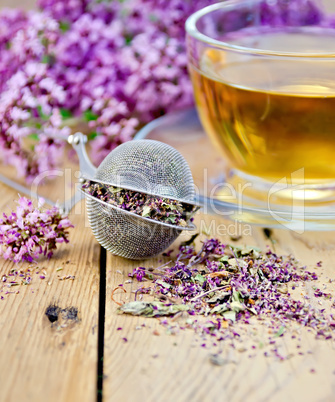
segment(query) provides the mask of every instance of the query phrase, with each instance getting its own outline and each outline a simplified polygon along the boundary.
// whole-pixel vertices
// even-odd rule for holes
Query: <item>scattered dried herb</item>
[[[30,264],[27,268],[17,269],[19,268],[12,268],[9,273],[2,275],[0,282],[0,293],[4,292],[5,296],[11,293],[8,288],[15,286],[25,286],[30,285],[34,283],[34,278],[38,278],[43,281],[48,278],[47,284],[51,285],[52,274],[45,269],[41,268],[37,265]],[[74,280],[76,276],[72,275],[65,275],[61,277],[57,274],[57,278],[62,281],[67,280]],[[60,267],[55,270],[57,272],[64,268]]]
[[[204,242],[198,253],[192,245],[182,245],[174,262],[163,265],[155,269],[142,267],[135,268],[130,276],[135,277],[140,283],[145,277],[153,281],[136,290],[136,295],[143,293],[153,296],[156,300],[152,301],[135,301],[124,304],[117,311],[121,313],[150,317],[179,316],[185,312],[190,318],[186,320],[185,328],[193,328],[195,331],[208,334],[218,340],[240,337],[235,328],[235,323],[239,325],[251,324],[255,318],[268,327],[268,333],[272,334],[268,343],[277,357],[283,359],[275,346],[277,338],[284,336],[291,326],[306,327],[313,331],[317,338],[332,339],[335,328],[335,314],[327,313],[325,308],[314,307],[306,295],[303,300],[297,300],[291,295],[290,290],[318,279],[317,274],[300,265],[293,256],[280,256],[269,250],[263,254],[259,248],[224,245],[214,238]],[[332,295],[314,287],[314,297],[327,301],[332,299]],[[165,319],[161,319],[161,324],[166,326],[172,334],[178,329]],[[204,316],[210,319],[204,324],[199,321],[199,316]],[[263,348],[265,342],[261,342]]]
[[[285,327],[283,326],[281,326],[275,335],[275,337],[279,337],[283,335],[285,331]]]
[[[187,311],[192,310],[190,306],[183,304],[177,305],[179,304],[165,304],[161,302],[144,302],[135,301],[124,304],[118,308],[118,312],[121,314],[123,313],[138,316],[154,317],[161,316],[165,316],[174,315],[179,312]]]
[[[175,225],[177,226],[186,227],[193,216],[198,211],[199,207],[191,204],[167,198],[163,198],[121,188],[96,182],[87,179],[82,185],[83,191],[92,196],[97,198],[102,201],[121,209],[133,213],[137,215],[157,221]]]
[[[67,279],[74,280],[75,278],[75,276],[73,275],[63,275],[65,276],[59,277],[57,278],[62,281],[65,280],[69,280]]]

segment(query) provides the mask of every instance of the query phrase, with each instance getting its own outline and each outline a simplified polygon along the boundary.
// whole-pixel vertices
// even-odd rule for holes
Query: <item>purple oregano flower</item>
[[[3,219],[0,219],[0,254],[4,259],[8,259],[17,262],[26,261],[30,262],[42,255],[46,256],[50,258],[57,246],[57,243],[68,243],[68,229],[73,227],[68,217],[62,215],[57,207],[53,207],[48,210],[40,210],[44,200],[40,200],[38,209],[34,206],[32,201],[24,197],[20,197],[17,203],[18,205],[15,212],[14,211],[9,215],[3,214]]]

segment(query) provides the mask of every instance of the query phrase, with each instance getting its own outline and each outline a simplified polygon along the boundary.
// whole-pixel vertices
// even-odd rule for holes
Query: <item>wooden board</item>
[[[129,401],[283,401],[300,402],[335,401],[335,355],[333,341],[316,341],[313,333],[301,330],[299,343],[288,336],[278,339],[278,346],[284,353],[293,355],[291,359],[281,362],[265,357],[258,344],[266,335],[265,328],[255,325],[255,336],[245,340],[243,344],[250,351],[241,353],[235,351],[240,344],[236,339],[235,348],[228,344],[221,346],[231,362],[219,367],[209,364],[210,346],[203,348],[199,347],[200,339],[191,331],[185,331],[175,335],[167,335],[157,320],[116,315],[117,306],[111,299],[112,290],[129,278],[128,274],[137,265],[156,266],[160,263],[158,258],[145,262],[130,262],[108,254],[106,273],[103,400],[120,402]],[[4,300],[0,300],[0,377],[1,401],[63,401],[95,401],[97,393],[99,288],[100,279],[104,284],[105,278],[99,276],[100,248],[93,238],[84,216],[85,207],[82,202],[75,209],[76,215],[70,217],[77,227],[71,234],[71,244],[62,247],[52,260],[40,262],[39,266],[47,271],[46,279],[41,280],[37,273],[32,285],[15,287],[8,290],[16,292],[4,295]],[[294,255],[304,264],[314,268],[317,261],[323,260],[323,267],[319,269],[320,283],[327,283],[329,291],[335,292],[328,283],[329,278],[334,279],[335,239],[333,233],[310,233],[298,235],[288,231],[274,231],[274,244],[265,238],[261,229],[253,227],[251,233],[238,242],[260,246],[264,251],[267,245],[276,248],[276,252]],[[56,304],[62,308],[73,306],[79,309],[79,321],[62,320],[52,325],[45,315],[45,310],[51,304]],[[0,211],[12,209],[16,192],[0,185]],[[63,185],[55,185],[53,189],[42,189],[42,193],[53,199],[61,199],[69,188]],[[0,0],[0,6],[32,8],[36,1]],[[128,285],[126,294],[115,292],[115,299],[128,301],[137,285],[133,283]],[[0,278],[14,268],[13,264],[0,260]],[[58,275],[75,275],[75,280],[59,281]],[[213,217],[199,216],[197,224],[204,219],[208,227]],[[224,241],[230,241],[229,236],[220,236],[214,229],[211,236],[218,236]],[[5,169],[4,174],[15,178],[13,171]],[[303,295],[311,293],[309,286],[302,290]],[[216,219],[216,227],[226,222]],[[251,345],[258,347],[250,353]],[[63,267],[63,271],[55,271],[59,267]],[[102,260],[102,273],[105,268]]]
[[[97,391],[97,364],[99,281],[99,261],[100,247],[93,239],[90,229],[85,226],[84,214],[71,214],[70,218],[76,227],[72,231],[69,245],[62,245],[51,260],[43,260],[31,269],[36,272],[30,285],[7,288],[5,283],[0,294],[4,299],[0,301],[0,340],[1,344],[0,355],[0,367],[1,401],[90,401],[95,400]],[[78,309],[78,319],[74,320],[60,317],[58,321],[51,323],[45,314],[47,307],[54,304],[63,309],[74,307]],[[0,190],[1,194],[0,211],[8,211],[14,207],[13,200],[18,198],[15,192],[1,185]],[[11,269],[27,269],[30,264],[16,264],[0,260],[0,278],[9,273]],[[73,275],[76,279],[60,280],[59,278],[68,275]],[[46,273],[46,278],[42,280],[43,268]],[[6,291],[14,292],[6,295]]]
[[[258,346],[260,342],[268,339],[266,329],[255,322],[253,326],[257,335],[249,339],[244,336],[242,341],[235,340],[233,345],[222,345],[223,353],[229,363],[221,367],[213,366],[208,357],[217,349],[208,345],[203,349],[199,344],[201,340],[191,331],[182,331],[176,335],[167,335],[157,319],[130,317],[116,314],[117,306],[111,299],[111,293],[117,286],[127,280],[128,273],[136,266],[160,266],[159,258],[144,262],[128,262],[120,258],[108,254],[107,261],[106,310],[104,364],[104,400],[127,401],[215,401],[278,401],[289,400],[298,402],[303,401],[332,401],[335,397],[335,353],[333,341],[315,340],[315,335],[303,328],[293,340],[290,334],[278,339],[276,347],[285,355],[293,355],[290,359],[284,361],[264,356],[263,350]],[[323,268],[317,268],[322,279],[317,283],[327,283],[329,278],[335,278],[333,262],[335,258],[335,240],[331,233],[307,233],[303,235],[297,235],[291,232],[278,230],[273,233],[274,245],[265,237],[262,229],[253,227],[251,235],[242,238],[238,243],[257,246],[265,250],[267,246],[275,247],[277,254],[294,254],[302,263],[314,268],[319,259],[323,259]],[[115,292],[115,300],[128,301],[135,296],[130,292],[138,288],[136,281],[128,285],[126,294],[121,291]],[[208,228],[213,217],[200,215],[197,224],[203,219]],[[211,235],[220,238],[224,242],[231,242],[229,236],[217,236],[217,232]],[[307,286],[302,291],[303,295],[311,293],[311,288]],[[235,351],[242,347],[248,348],[242,353]],[[215,222],[219,224],[224,222],[217,218]],[[225,222],[227,226],[233,223]]]

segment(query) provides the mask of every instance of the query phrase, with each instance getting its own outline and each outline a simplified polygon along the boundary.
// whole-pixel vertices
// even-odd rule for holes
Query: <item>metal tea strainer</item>
[[[195,190],[191,171],[186,161],[180,153],[169,145],[154,140],[136,140],[125,143],[110,152],[97,169],[90,162],[85,149],[86,136],[79,132],[69,137],[68,141],[74,148],[78,155],[82,177],[100,183],[138,192],[185,202],[194,205]],[[154,256],[162,252],[178,237],[182,230],[194,230],[195,226],[189,222],[187,227],[181,227],[168,223],[155,221],[115,207],[85,193],[88,216],[93,233],[100,244],[114,254],[131,259],[142,259]]]

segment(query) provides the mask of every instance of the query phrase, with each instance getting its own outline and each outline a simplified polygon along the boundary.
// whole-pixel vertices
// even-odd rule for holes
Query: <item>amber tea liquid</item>
[[[200,69],[190,66],[196,102],[203,126],[221,152],[230,159],[231,166],[249,174],[273,181],[278,180],[304,167],[304,182],[309,183],[322,183],[335,180],[335,59],[328,62],[315,59],[307,60],[293,59],[283,60],[265,59],[261,57],[236,57],[208,48],[201,58]],[[251,38],[260,47],[270,43],[291,50],[295,48],[311,53],[314,45],[321,52],[319,37],[298,34],[276,33]],[[334,47],[335,37],[331,35],[325,37],[322,43],[325,52]]]

